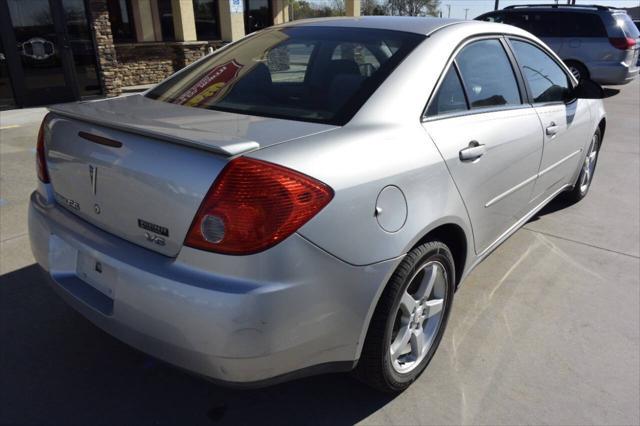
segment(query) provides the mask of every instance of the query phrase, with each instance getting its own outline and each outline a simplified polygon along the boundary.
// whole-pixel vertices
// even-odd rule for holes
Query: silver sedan
[[[555,54],[537,38],[515,27],[492,23],[421,18],[367,17],[300,21],[257,32],[194,63],[143,94],[113,99],[54,106],[43,122],[37,144],[38,189],[30,196],[29,223],[32,251],[54,289],[89,320],[126,343],[166,361],[218,381],[239,386],[260,385],[321,372],[350,371],[380,390],[403,391],[429,364],[444,333],[456,289],[476,265],[558,194],[570,202],[581,200],[589,190],[606,126],[601,87],[586,79],[579,84]]]

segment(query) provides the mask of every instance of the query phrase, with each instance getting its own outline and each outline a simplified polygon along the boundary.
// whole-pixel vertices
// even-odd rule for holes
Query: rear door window
[[[429,107],[427,111],[427,116],[431,117],[443,114],[464,111],[468,109],[463,87],[454,66],[451,66],[438,90],[431,100]]]
[[[480,108],[514,105],[522,104],[518,86],[511,63],[501,43],[495,39],[475,41],[467,46],[457,55],[456,59],[466,91],[471,109]]]
[[[511,41],[516,56],[525,78],[528,84],[534,103],[559,102],[564,102],[570,86],[568,76],[556,62],[546,53],[539,48],[527,42],[512,39]]]

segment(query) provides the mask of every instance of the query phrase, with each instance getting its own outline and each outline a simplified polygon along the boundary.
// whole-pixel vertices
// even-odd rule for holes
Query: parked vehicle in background
[[[567,65],[577,79],[589,78],[601,84],[614,85],[630,83],[638,74],[639,70],[638,64],[640,48],[640,32],[625,10],[601,6],[563,5],[518,5],[480,15],[475,19],[508,24],[522,28],[539,37],[556,52]]]
[[[100,327],[133,346],[186,369],[235,385],[258,385],[318,372],[353,370],[368,383],[385,391],[401,391],[411,384],[430,362],[444,333],[456,289],[471,270],[561,191],[574,203],[587,196],[606,128],[601,87],[587,78],[578,84],[561,60],[545,45],[520,28],[486,22],[394,17],[360,17],[295,22],[258,32],[205,57],[144,94],[97,101],[53,106],[43,122],[37,145],[39,184],[31,198],[29,224],[32,251],[50,284],[67,302]]]

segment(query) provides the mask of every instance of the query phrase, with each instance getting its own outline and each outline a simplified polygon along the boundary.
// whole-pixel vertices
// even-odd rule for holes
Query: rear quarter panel
[[[439,153],[416,119],[416,127],[402,128],[395,126],[374,126],[347,128],[333,132],[330,137],[312,137],[294,144],[287,144],[255,152],[251,156],[287,166],[327,183],[335,192],[334,199],[316,216],[299,230],[299,234],[344,261],[354,265],[365,265],[400,256],[405,253],[427,232],[441,224],[454,223],[461,227],[470,238],[471,234],[465,208]],[[382,189],[390,185],[400,188],[404,194],[408,213],[403,227],[396,232],[387,232],[379,225],[375,212],[377,198]],[[381,215],[396,213],[386,210]]]

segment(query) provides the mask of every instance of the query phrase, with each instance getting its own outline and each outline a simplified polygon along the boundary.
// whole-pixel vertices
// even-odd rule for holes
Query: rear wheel
[[[409,252],[395,272],[383,293],[374,313],[355,374],[366,383],[380,390],[388,392],[398,392],[407,388],[420,374],[426,367],[434,355],[444,332],[453,299],[455,284],[454,262],[450,251],[446,245],[436,240],[420,246]]]
[[[599,153],[601,138],[601,131],[598,129],[593,136],[583,163],[582,162],[580,173],[576,182],[572,190],[567,193],[566,197],[569,202],[574,203],[579,201],[585,197],[589,191],[594,175]]]
[[[566,64],[569,69],[578,82],[584,79],[589,77],[589,73],[586,67],[582,64],[578,62],[572,61],[567,61]]]

